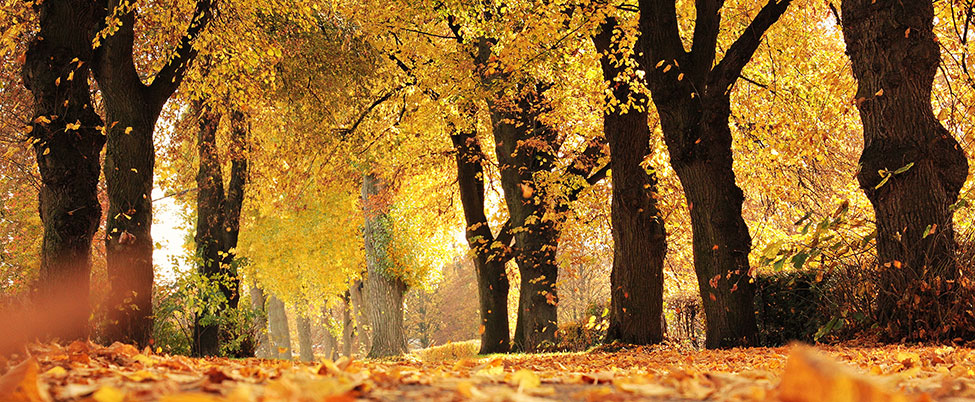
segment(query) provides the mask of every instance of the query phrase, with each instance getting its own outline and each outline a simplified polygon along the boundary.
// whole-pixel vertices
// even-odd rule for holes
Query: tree
[[[256,285],[251,285],[249,290],[252,308],[255,312],[255,319],[253,323],[254,329],[254,337],[256,345],[254,345],[255,357],[262,358],[270,358],[273,354],[269,336],[268,324],[267,299],[262,289]]]
[[[135,63],[137,58],[134,52],[136,5],[124,0],[106,0],[101,11],[110,15],[91,14],[90,20],[101,24],[101,30],[91,43],[95,46],[92,68],[104,101],[107,138],[104,172],[108,188],[109,206],[106,228],[106,240],[108,275],[112,288],[106,307],[109,318],[105,333],[109,340],[132,342],[139,345],[147,345],[152,327],[152,308],[151,295],[153,278],[151,225],[152,221],[151,196],[155,158],[152,133],[163,106],[181,84],[189,65],[198,52],[193,43],[214,16],[214,2],[210,0],[197,1],[188,27],[165,65],[152,76],[148,83],[144,83]]]
[[[510,349],[510,340],[507,303],[509,284],[505,266],[510,256],[508,249],[511,239],[511,232],[508,226],[503,227],[497,237],[493,234],[485,213],[484,174],[483,166],[484,156],[475,131],[457,129],[450,137],[456,149],[457,172],[459,191],[466,222],[466,238],[473,255],[474,264],[477,277],[480,307],[481,343],[479,354],[504,353]]]
[[[390,196],[388,185],[384,180],[372,174],[365,174],[362,183],[362,201],[365,220],[363,231],[365,246],[367,273],[364,282],[364,293],[367,300],[366,309],[372,329],[372,341],[369,352],[369,357],[382,357],[399,355],[407,351],[403,320],[403,300],[407,287],[403,279],[398,277],[393,267],[394,261],[390,254],[392,223],[389,218]]]
[[[601,56],[602,74],[613,94],[607,96],[607,109],[604,116],[604,132],[610,147],[612,178],[612,231],[614,243],[613,269],[611,275],[611,303],[607,341],[619,341],[632,344],[653,344],[663,341],[661,322],[663,309],[663,265],[667,247],[664,224],[656,202],[657,176],[644,167],[644,160],[650,156],[650,129],[648,125],[649,98],[640,91],[640,79],[636,75],[636,59],[622,45],[624,32],[615,18],[609,16],[592,40]],[[644,49],[647,38],[641,34],[636,40],[635,48]]]
[[[247,129],[244,115],[240,112],[232,112],[229,117],[231,136],[231,158],[230,179],[224,192],[223,167],[218,154],[216,135],[221,118],[220,114],[214,111],[212,105],[198,103],[196,108],[199,112],[199,134],[198,145],[200,162],[197,177],[197,225],[195,238],[199,263],[198,271],[208,282],[218,284],[224,300],[211,300],[215,305],[212,312],[208,309],[197,315],[194,325],[193,354],[199,356],[213,356],[219,353],[220,326],[217,318],[227,309],[236,309],[240,300],[239,289],[240,281],[237,272],[235,258],[240,226],[240,217],[247,174],[247,161],[244,149]]]
[[[287,360],[293,359],[290,332],[288,322],[288,318],[284,303],[276,296],[272,294],[267,300],[267,308],[269,325],[270,351],[270,357]]]
[[[296,317],[296,323],[299,342],[299,360],[306,362],[314,362],[314,354],[312,348],[312,344],[311,323],[309,318],[303,315],[299,314]]]
[[[640,35],[647,35],[646,47],[636,49],[644,54],[641,65],[648,77],[648,86],[659,116],[672,165],[680,180],[689,204],[693,234],[694,263],[707,321],[707,347],[714,348],[755,344],[754,292],[748,255],[751,248],[751,239],[742,215],[743,193],[736,183],[732,163],[730,116],[730,90],[761,41],[763,34],[785,11],[791,0],[770,0],[728,49],[721,60],[715,63],[723,0],[699,0],[695,2],[696,16],[691,50],[686,52],[679,32],[676,2],[667,0],[640,0]]]
[[[90,44],[97,31],[96,21],[100,12],[98,5],[82,1],[46,2],[33,5],[39,16],[40,30],[31,42],[26,53],[23,69],[24,86],[34,94],[34,116],[29,130],[41,179],[39,210],[44,230],[37,300],[57,314],[49,319],[59,321],[57,333],[46,334],[60,337],[64,340],[86,338],[89,332],[88,319],[91,315],[89,293],[92,239],[99,225],[102,210],[97,195],[99,154],[105,142],[101,118],[95,111],[92,103],[89,77],[93,54]]]
[[[858,82],[855,102],[863,125],[864,146],[857,175],[860,186],[873,206],[877,222],[877,256],[882,268],[876,304],[880,312],[879,318],[889,339],[951,339],[959,333],[971,333],[971,321],[957,322],[953,313],[959,292],[959,274],[953,221],[953,206],[968,175],[968,161],[959,143],[934,115],[931,104],[932,83],[940,63],[939,43],[933,32],[934,6],[930,0],[913,0],[904,2],[845,0],[842,5],[842,27],[854,75]]]

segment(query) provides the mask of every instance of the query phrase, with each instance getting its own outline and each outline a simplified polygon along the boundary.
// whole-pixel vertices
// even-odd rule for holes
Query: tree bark
[[[647,38],[636,52],[644,54],[640,64],[648,76],[648,86],[657,109],[673,168],[681,182],[689,205],[693,235],[693,251],[695,267],[707,322],[707,348],[718,348],[754,345],[757,340],[753,301],[754,291],[748,259],[751,239],[741,213],[744,197],[735,180],[731,147],[732,139],[728,121],[730,114],[730,90],[757,48],[765,31],[784,13],[791,0],[770,0],[726,51],[720,62],[714,64],[723,0],[696,0],[696,14],[691,52],[685,50],[679,31],[675,3],[663,0],[640,0],[640,33]]]
[[[554,345],[557,328],[557,292],[558,268],[556,261],[559,233],[557,222],[552,220],[544,188],[536,183],[535,174],[554,170],[556,132],[539,121],[538,117],[548,109],[541,93],[543,89],[535,85],[525,85],[520,88],[522,92],[514,99],[496,98],[489,102],[489,106],[500,169],[502,185],[514,235],[514,254],[521,276],[518,313],[513,344],[513,350],[532,352]]]
[[[239,235],[239,221],[246,179],[247,161],[243,151],[246,130],[243,114],[239,112],[231,113],[231,178],[225,195],[222,167],[217,148],[216,133],[222,117],[209,106],[198,101],[194,109],[199,111],[199,130],[198,147],[200,164],[197,176],[197,223],[195,239],[199,261],[198,272],[210,283],[215,283],[223,296],[214,298],[205,296],[204,310],[197,314],[194,327],[193,354],[197,356],[211,356],[219,354],[219,342],[221,333],[220,320],[226,309],[235,309],[239,302],[239,278],[237,274],[234,251]]]
[[[195,239],[197,257],[199,261],[198,272],[209,283],[219,283],[227,279],[220,277],[222,259],[220,255],[223,251],[219,240],[223,231],[224,196],[222,170],[216,148],[216,135],[221,117],[218,113],[214,112],[210,106],[197,102],[194,109],[199,112],[198,150],[199,156],[199,167],[196,179],[197,185],[197,221]],[[215,356],[219,354],[219,335],[220,331],[219,316],[223,309],[219,306],[223,301],[206,294],[208,287],[204,290],[202,311],[197,312],[194,324],[192,352],[193,356]]]
[[[121,24],[113,34],[98,41],[93,62],[93,70],[103,96],[106,115],[107,142],[104,171],[108,190],[109,206],[106,227],[107,270],[111,289],[106,305],[108,320],[106,335],[109,340],[148,345],[152,327],[152,296],[153,278],[151,226],[152,220],[151,201],[154,161],[153,129],[163,106],[179,86],[189,63],[197,55],[192,43],[212,17],[212,0],[199,0],[191,22],[169,61],[154,77],[151,84],[144,84],[134,64],[133,51],[135,16],[135,7],[123,5],[121,0],[107,0],[105,10],[120,10],[119,20]],[[104,15],[94,21],[104,25]]]
[[[266,307],[267,300],[262,289],[255,284],[250,287],[251,306],[255,313],[255,319],[253,324],[256,331],[254,335],[255,343],[255,356],[259,358],[269,358],[273,356],[270,349],[270,344],[268,322],[268,311]]]
[[[349,358],[352,358],[353,347],[353,339],[355,332],[355,327],[352,314],[352,306],[350,300],[351,295],[347,291],[342,301],[344,302],[342,314],[343,329],[342,338],[342,355]]]
[[[934,14],[933,2],[929,0],[890,1],[844,0],[842,6],[842,27],[854,75],[858,82],[856,103],[864,128],[864,147],[860,160],[861,170],[856,174],[861,187],[874,208],[877,224],[877,253],[882,269],[878,285],[877,305],[880,323],[885,326],[886,336],[894,341],[950,339],[964,332],[971,333],[971,320],[967,324],[954,322],[958,272],[951,205],[957,201],[959,192],[968,175],[968,161],[956,138],[935,118],[930,101],[934,77],[940,62],[940,49],[932,29]]]
[[[367,308],[365,297],[363,281],[359,280],[354,282],[350,289],[350,298],[352,310],[353,324],[353,328],[352,332],[354,341],[352,348],[352,354],[360,353],[371,344],[371,339],[372,331],[369,327]]]
[[[267,301],[268,317],[270,324],[269,336],[270,340],[270,356],[278,359],[289,360],[293,358],[291,345],[290,332],[286,310],[283,302],[272,294]]]
[[[334,319],[335,309],[326,307],[323,311],[322,319],[320,328],[322,332],[323,346],[323,357],[332,361],[336,360],[340,351],[339,339],[334,336],[332,332],[332,320]]]
[[[497,239],[492,233],[484,211],[484,174],[482,165],[484,158],[476,133],[472,130],[455,130],[451,137],[456,153],[458,180],[461,200],[467,225],[466,238],[472,252],[477,277],[481,324],[481,343],[479,354],[506,353],[510,348],[510,340],[507,303],[509,287],[505,264],[509,257],[507,251],[511,236],[501,232]]]
[[[362,192],[362,201],[365,215],[364,236],[367,266],[367,276],[364,283],[366,310],[372,330],[370,351],[367,355],[371,358],[401,355],[407,351],[403,314],[403,301],[407,286],[391,269],[393,262],[388,254],[391,231],[391,222],[388,217],[389,204],[386,186],[383,180],[371,174],[363,175]]]
[[[496,39],[488,37],[476,37],[471,42],[474,48],[471,55],[482,88],[489,93],[488,104],[501,174],[501,182],[509,212],[509,228],[515,243],[512,253],[519,267],[521,281],[516,329],[511,348],[515,350],[532,352],[554,345],[557,328],[557,312],[558,298],[556,287],[558,276],[556,257],[560,231],[553,215],[563,212],[582,190],[603,177],[606,169],[601,169],[589,177],[590,159],[596,160],[590,152],[602,150],[598,142],[590,144],[580,158],[570,163],[562,189],[566,193],[561,202],[546,198],[546,192],[535,181],[535,174],[553,171],[556,152],[561,145],[556,131],[540,122],[539,117],[550,109],[542,94],[551,84],[532,82],[519,82],[515,84],[515,94],[502,94],[511,76],[495,63],[490,63]],[[447,23],[457,41],[465,45],[462,28],[454,16],[447,16]],[[585,185],[581,185],[575,176],[581,176]]]
[[[99,178],[99,154],[106,139],[101,132],[102,120],[93,110],[88,81],[90,74],[89,66],[93,57],[91,42],[97,30],[96,19],[101,15],[97,5],[86,1],[52,1],[34,4],[34,9],[38,13],[40,29],[28,46],[22,71],[24,86],[33,93],[34,109],[29,133],[35,153],[41,180],[39,195],[39,212],[44,228],[40,268],[35,297],[37,307],[48,315],[43,319],[49,322],[47,333],[39,335],[59,338],[65,341],[88,338],[90,310],[89,287],[91,265],[91,244],[101,218],[101,206],[97,197],[97,186]]]
[[[601,31],[592,39],[601,56],[601,63],[604,80],[610,83],[613,98],[621,105],[614,107],[608,101],[604,121],[604,132],[610,147],[612,178],[611,222],[614,245],[614,256],[611,277],[611,306],[606,340],[640,345],[655,344],[663,341],[662,321],[663,317],[663,265],[667,247],[665,228],[656,203],[656,176],[643,167],[644,159],[650,155],[650,128],[648,124],[648,97],[634,89],[640,78],[633,76],[622,76],[629,67],[636,67],[632,55],[628,56],[614,44],[613,31],[617,26],[616,19],[610,18],[601,25]],[[646,37],[640,36],[636,48],[644,48]]]
[[[297,329],[299,340],[299,358],[301,361],[310,362],[314,361],[314,355],[312,347],[311,330],[311,326],[309,318],[299,314],[296,318]]]

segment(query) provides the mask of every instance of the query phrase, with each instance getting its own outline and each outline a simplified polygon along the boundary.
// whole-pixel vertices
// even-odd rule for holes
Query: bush
[[[586,308],[584,317],[589,317],[582,322],[573,322],[561,323],[556,334],[556,345],[548,345],[541,349],[549,351],[571,352],[584,351],[601,344],[605,339],[609,325],[608,318],[609,310],[605,304],[593,303]]]
[[[412,352],[416,357],[423,361],[433,362],[464,359],[477,356],[480,346],[480,340],[471,340],[460,342],[451,342],[440,346],[436,346],[424,349],[420,349]]]
[[[771,346],[782,345],[794,340],[806,342],[814,342],[831,330],[843,325],[832,313],[833,308],[827,295],[827,283],[822,272],[810,271],[785,271],[787,272],[763,273],[755,276],[755,305],[760,345]]]
[[[227,301],[220,289],[218,281],[205,279],[193,269],[186,269],[178,272],[174,282],[167,284],[156,284],[153,297],[153,310],[154,314],[152,340],[154,346],[172,354],[189,355],[191,351],[194,321],[199,315],[203,323],[220,325],[220,354],[224,356],[239,357],[252,356],[253,352],[255,329],[253,325],[255,313],[246,302],[239,303],[238,309],[227,308]],[[222,314],[214,315],[219,309]]]

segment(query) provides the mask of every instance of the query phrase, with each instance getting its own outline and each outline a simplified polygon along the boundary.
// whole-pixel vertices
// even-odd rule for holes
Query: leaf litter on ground
[[[155,400],[168,402],[249,401],[353,401],[357,400],[508,401],[566,401],[707,400],[740,401],[773,400],[790,402],[819,401],[950,401],[975,399],[975,350],[949,346],[817,347],[801,346],[737,349],[715,351],[690,349],[673,346],[636,347],[613,352],[493,355],[431,361],[411,355],[391,360],[323,360],[313,363],[263,359],[194,358],[161,354],[118,343],[106,347],[88,342],[74,342],[67,345],[52,343],[30,345],[24,355],[0,359],[0,401],[71,401],[116,402]]]

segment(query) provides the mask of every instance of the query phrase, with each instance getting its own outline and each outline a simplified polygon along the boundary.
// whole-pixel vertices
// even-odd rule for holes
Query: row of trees
[[[536,4],[386,4],[294,2],[287,7],[199,0],[175,24],[158,5],[111,1],[105,3],[43,2],[29,10],[7,9],[28,42],[23,63],[23,83],[35,100],[29,133],[40,175],[39,208],[44,231],[36,299],[53,303],[72,321],[54,334],[64,339],[88,336],[93,238],[100,225],[99,170],[104,172],[108,207],[105,228],[105,266],[110,286],[104,338],[147,345],[152,325],[153,251],[151,201],[156,152],[152,137],[162,114],[175,126],[164,179],[170,187],[195,188],[195,241],[200,275],[219,285],[224,304],[211,314],[238,307],[241,276],[293,303],[309,303],[314,310],[361,284],[370,318],[374,357],[404,352],[402,301],[407,288],[421,286],[449,252],[452,197],[434,196],[449,186],[456,188],[478,281],[482,352],[537,351],[556,342],[560,241],[586,191],[611,175],[612,266],[609,339],[647,345],[663,340],[661,321],[672,192],[679,183],[690,219],[691,256],[706,318],[708,348],[756,344],[751,234],[742,211],[748,201],[736,177],[733,136],[746,124],[735,114],[734,89],[742,81],[771,89],[742,73],[772,28],[788,11],[791,0],[726,5],[722,0],[696,0],[692,19],[681,2],[653,0],[615,4],[564,1],[538,8]],[[863,123],[864,146],[857,177],[876,214],[878,264],[885,268],[876,302],[890,339],[946,339],[968,335],[966,318],[948,314],[966,301],[964,270],[957,264],[952,213],[967,176],[967,158],[958,141],[935,116],[929,99],[940,61],[932,1],[919,0],[908,3],[846,1],[836,16],[859,88],[853,102]],[[217,354],[220,329],[200,313],[194,334],[195,353]],[[517,265],[520,281],[513,337],[509,331],[509,260]],[[664,146],[677,183],[652,162]],[[748,20],[722,21],[730,6],[754,11]],[[364,242],[349,243],[360,227],[349,216],[360,217]],[[923,319],[935,311],[948,325]],[[654,142],[658,122],[665,143]],[[187,173],[198,162],[192,185]],[[193,142],[183,132],[199,134]]]

